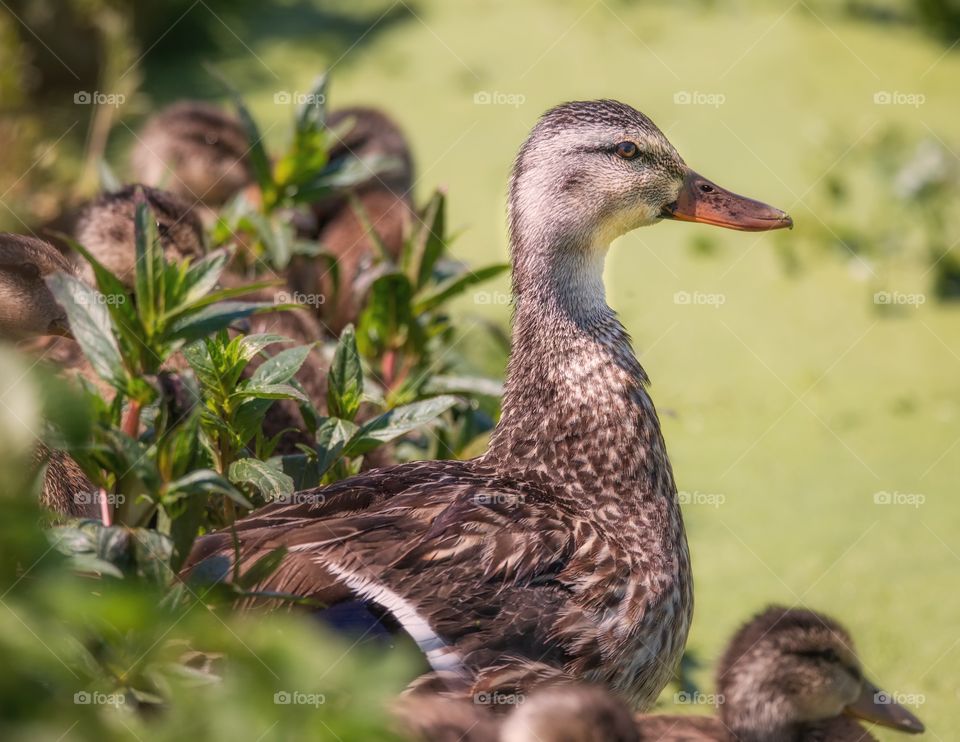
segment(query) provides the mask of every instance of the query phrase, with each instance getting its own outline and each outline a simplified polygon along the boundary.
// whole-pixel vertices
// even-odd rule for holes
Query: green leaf
[[[309,94],[300,108],[297,115],[296,126],[297,131],[302,132],[326,128],[326,103],[329,80],[328,74],[325,72],[317,77],[312,84]]]
[[[459,401],[456,397],[444,395],[397,407],[363,424],[352,438],[346,448],[345,455],[352,456],[366,453],[382,444],[387,443],[435,419],[440,415],[454,406]]]
[[[305,403],[309,399],[299,390],[288,384],[258,384],[250,381],[238,387],[231,397],[238,399],[256,398],[263,399],[294,399]]]
[[[141,189],[137,189],[135,212],[135,288],[138,312],[149,336],[156,330],[158,274],[163,272],[162,250],[157,243],[158,239],[154,218]]]
[[[317,446],[316,450],[317,456],[317,469],[318,477],[322,477],[336,462],[341,456],[347,444],[356,434],[359,429],[357,425],[347,420],[332,417],[326,419],[319,425],[316,435]]]
[[[328,410],[331,416],[352,420],[359,409],[363,393],[363,374],[353,326],[349,324],[341,333],[328,375]]]
[[[182,303],[188,305],[210,294],[215,288],[222,275],[231,256],[228,250],[215,250],[206,255],[199,261],[190,265],[185,277],[184,292],[182,296]]]
[[[46,281],[52,292],[67,314],[72,333],[97,374],[120,390],[125,387],[126,374],[117,342],[111,331],[111,324],[106,302],[101,294],[74,277],[60,273],[46,277]]]
[[[422,390],[423,394],[456,394],[486,396],[496,398],[502,397],[504,391],[503,382],[483,377],[448,375],[437,375],[429,379],[424,385]]]
[[[453,297],[462,293],[469,287],[488,280],[504,272],[510,268],[509,264],[496,264],[480,268],[475,271],[467,270],[442,282],[428,291],[422,292],[416,297],[413,310],[417,315],[431,310]]]
[[[289,382],[299,370],[312,350],[312,345],[304,345],[283,350],[265,361],[257,368],[251,378],[251,382],[255,385],[262,385],[283,384]]]
[[[421,227],[413,243],[413,255],[411,256],[409,276],[417,289],[422,289],[430,280],[435,264],[445,251],[445,213],[446,201],[444,193],[438,190],[433,193],[423,215]]]
[[[225,301],[206,307],[195,313],[180,318],[173,323],[169,329],[168,335],[170,339],[188,343],[230,326],[234,321],[248,317],[256,313],[276,309],[276,305],[263,302],[237,302]]]
[[[410,328],[414,321],[412,312],[413,288],[409,280],[403,273],[391,272],[379,277],[372,283],[366,307],[362,313],[359,321],[360,333],[364,343],[364,353],[370,355],[377,355],[390,348],[402,347],[407,339]]]
[[[255,487],[266,499],[279,499],[287,497],[292,494],[294,490],[292,478],[275,466],[261,460],[252,458],[244,458],[231,463],[229,470],[229,479],[236,484],[247,483]]]

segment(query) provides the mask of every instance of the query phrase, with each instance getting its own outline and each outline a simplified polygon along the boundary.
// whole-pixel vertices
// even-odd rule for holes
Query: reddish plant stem
[[[102,522],[106,526],[112,525],[112,515],[111,508],[108,502],[108,496],[105,489],[101,487],[98,493],[98,500]]]
[[[136,439],[139,433],[139,428],[141,405],[139,401],[135,400],[130,400],[128,407],[121,426],[123,432],[130,437]]]

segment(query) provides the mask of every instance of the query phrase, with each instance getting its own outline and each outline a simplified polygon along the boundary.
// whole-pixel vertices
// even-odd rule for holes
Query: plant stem
[[[98,499],[101,516],[104,526],[112,526],[112,517],[111,508],[108,502],[107,494],[105,489],[101,487],[98,493]]]
[[[131,399],[122,423],[122,431],[130,437],[135,439],[138,438],[141,407],[141,403],[137,400]]]

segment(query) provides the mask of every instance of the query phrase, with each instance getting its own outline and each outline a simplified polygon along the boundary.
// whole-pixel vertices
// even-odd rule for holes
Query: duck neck
[[[628,334],[606,302],[602,276],[606,247],[569,237],[549,243],[513,245],[515,309],[512,348],[500,423],[494,432],[484,460],[505,472],[539,473],[587,501],[607,493],[636,493],[635,499],[666,497],[671,503],[675,500],[673,479],[655,408],[644,387],[648,380],[632,350]]]

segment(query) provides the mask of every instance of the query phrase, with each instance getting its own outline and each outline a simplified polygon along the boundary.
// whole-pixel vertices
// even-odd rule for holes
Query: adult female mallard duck
[[[671,676],[686,639],[692,607],[690,563],[676,490],[654,406],[646,390],[647,377],[632,351],[627,333],[605,301],[601,270],[609,242],[627,231],[672,217],[744,230],[768,230],[792,225],[786,213],[722,189],[690,170],[660,130],[644,115],[619,101],[568,102],[545,113],[519,151],[510,184],[509,209],[515,303],[513,339],[502,417],[484,454],[474,460],[418,462],[375,470],[300,495],[296,505],[270,505],[235,524],[243,566],[281,545],[288,555],[263,586],[380,618],[416,640],[436,674],[428,682],[444,683],[455,694],[522,691],[549,680],[576,678],[617,689],[637,709],[649,706]],[[227,577],[234,552],[233,533],[223,532],[199,540],[190,566],[209,558],[202,573]]]

